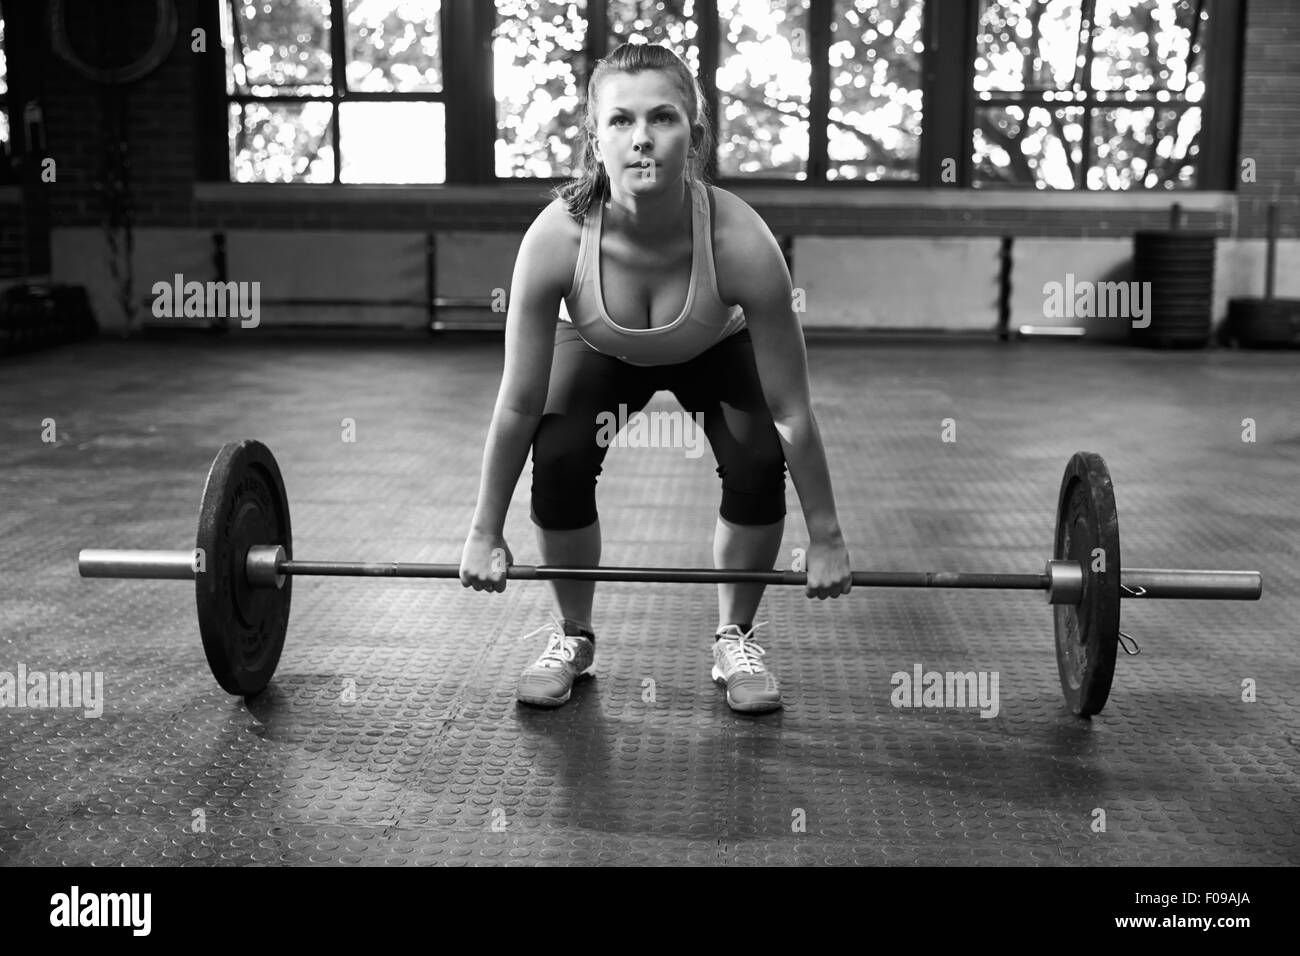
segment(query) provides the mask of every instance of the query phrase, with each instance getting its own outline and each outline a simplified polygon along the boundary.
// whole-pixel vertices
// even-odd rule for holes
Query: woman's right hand
[[[513,557],[503,535],[492,535],[471,531],[463,548],[459,574],[462,585],[480,591],[504,592],[507,583],[506,568],[513,563]]]

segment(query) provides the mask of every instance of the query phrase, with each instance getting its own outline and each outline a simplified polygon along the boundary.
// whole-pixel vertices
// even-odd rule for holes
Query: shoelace
[[[742,634],[738,637],[722,636],[719,640],[728,642],[727,652],[735,665],[736,669],[744,673],[761,673],[766,671],[761,659],[766,653],[765,649],[748,638],[760,627],[764,626],[769,622],[762,622],[752,626],[748,632]]]
[[[522,640],[527,640],[547,630],[553,631],[546,648],[543,653],[535,663],[535,667],[558,668],[575,660],[578,636],[564,634],[562,624],[552,615],[550,624],[546,624],[525,636]]]

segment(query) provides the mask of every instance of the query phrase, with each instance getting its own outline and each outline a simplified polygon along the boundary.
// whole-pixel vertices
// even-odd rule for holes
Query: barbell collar
[[[1084,583],[1083,566],[1076,561],[1051,559],[1047,561],[1046,572],[1049,582],[1047,593],[1048,604],[1057,604],[1078,605],[1082,599]]]
[[[287,576],[281,569],[288,559],[283,546],[273,545],[271,546],[253,546],[249,548],[245,560],[245,569],[249,584],[255,587],[282,589]]]

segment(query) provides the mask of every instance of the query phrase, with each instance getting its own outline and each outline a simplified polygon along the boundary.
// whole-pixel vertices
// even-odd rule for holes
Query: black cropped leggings
[[[657,390],[670,390],[689,414],[701,413],[704,430],[717,462],[717,473],[722,480],[721,517],[737,525],[768,525],[785,516],[785,460],[781,444],[761,390],[749,331],[743,328],[691,360],[677,365],[635,366],[592,349],[566,321],[557,325],[547,403],[533,440],[531,516],[534,523],[547,530],[571,530],[586,527],[598,519],[594,489],[608,448],[599,440],[602,411],[617,416],[623,404],[629,417],[642,410]]]

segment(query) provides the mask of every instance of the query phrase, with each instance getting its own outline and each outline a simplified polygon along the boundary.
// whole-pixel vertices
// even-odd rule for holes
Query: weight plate
[[[1300,299],[1265,299],[1242,297],[1230,299],[1227,324],[1229,334],[1237,339],[1243,348],[1286,348],[1300,345]]]
[[[1059,676],[1069,709],[1076,715],[1086,717],[1101,711],[1107,700],[1114,673],[1120,622],[1120,557],[1117,513],[1110,474],[1101,456],[1087,451],[1073,454],[1063,476],[1059,497],[1053,557],[1078,562],[1083,566],[1083,591],[1078,605],[1055,605],[1055,636]],[[1100,548],[1104,563],[1093,553]]]
[[[272,677],[283,648],[289,615],[292,578],[286,577],[282,588],[255,588],[249,585],[244,564],[250,546],[282,544],[288,557],[292,556],[290,517],[282,477],[274,457],[265,445],[252,440],[225,444],[213,462],[203,493],[196,547],[201,549],[204,567],[196,576],[196,596],[201,637],[209,665],[220,686],[231,694],[251,696],[264,689]]]
[[[1136,271],[1141,272],[1141,278],[1152,279],[1168,274],[1180,274],[1202,270],[1209,270],[1212,274],[1213,256],[1212,250],[1210,256],[1154,256],[1136,251],[1132,260]]]

